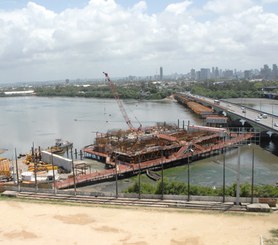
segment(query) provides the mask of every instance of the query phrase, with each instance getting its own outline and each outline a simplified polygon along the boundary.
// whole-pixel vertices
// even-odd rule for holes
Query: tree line
[[[278,81],[249,81],[245,80],[223,81],[222,82],[211,80],[197,82],[189,81],[167,81],[155,82],[149,81],[127,82],[117,82],[116,86],[116,90],[121,99],[137,99],[156,100],[163,99],[177,92],[187,92],[189,91],[193,94],[199,95],[216,99],[237,98],[258,98],[263,96],[262,89],[265,87],[274,86],[278,86]],[[112,98],[114,97],[108,84],[104,83],[91,83],[86,85],[70,84],[62,84],[43,86],[34,86],[34,91],[37,96],[53,96],[76,97],[108,98]],[[18,87],[12,91],[21,90],[26,90],[22,87]],[[0,96],[5,96],[4,90],[0,91]]]

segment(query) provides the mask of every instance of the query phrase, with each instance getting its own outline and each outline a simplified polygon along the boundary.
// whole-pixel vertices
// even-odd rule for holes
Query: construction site
[[[120,165],[126,165],[133,166],[136,170],[136,166],[146,163],[151,166],[173,162],[187,158],[195,157],[199,158],[214,154],[218,151],[237,143],[251,139],[255,134],[243,132],[230,132],[227,128],[222,128],[223,124],[227,124],[227,118],[214,113],[213,109],[191,101],[185,100],[182,96],[178,94],[173,97],[178,101],[181,101],[197,114],[203,117],[219,118],[220,122],[219,127],[213,127],[190,125],[188,124],[187,129],[178,126],[165,123],[157,123],[156,126],[143,128],[141,124],[139,128],[135,128],[132,124],[127,114],[116,90],[115,86],[110,79],[107,73],[104,73],[122,114],[129,129],[127,130],[120,130],[110,131],[105,134],[97,132],[94,144],[84,148],[84,156],[98,160],[105,163],[107,168],[115,167],[117,161]]]
[[[47,182],[52,182],[52,188],[63,189],[79,185],[83,185],[121,178],[129,177],[144,172],[150,173],[150,171],[175,166],[181,164],[188,164],[193,161],[215,155],[219,154],[225,150],[235,147],[239,144],[250,143],[255,136],[255,132],[242,130],[234,130],[226,128],[227,118],[216,114],[212,108],[206,107],[198,103],[185,100],[182,96],[178,95],[174,97],[177,101],[187,106],[193,111],[210,122],[208,126],[187,125],[181,128],[176,125],[163,122],[150,127],[144,127],[141,125],[137,128],[133,126],[120,99],[115,86],[110,79],[107,73],[104,74],[128,128],[127,130],[111,130],[106,133],[96,133],[94,144],[84,147],[82,154],[84,157],[96,160],[104,164],[104,169],[97,171],[86,171],[90,168],[84,162],[76,164],[73,163],[73,159],[68,159],[57,155],[51,151],[42,151],[34,152],[29,156],[28,171],[21,173],[21,180],[28,182],[38,182],[40,179]],[[59,179],[58,167],[66,169],[68,173],[67,178]],[[8,164],[3,161],[0,165],[0,172],[7,174]]]
[[[156,170],[165,167],[169,167],[218,154],[237,145],[250,142],[255,135],[254,133],[250,132],[236,130],[231,131],[223,127],[227,122],[227,118],[215,114],[211,108],[206,107],[194,102],[187,101],[189,107],[198,115],[210,117],[208,120],[214,120],[214,124],[221,127],[214,127],[191,125],[188,124],[186,128],[179,128],[179,126],[165,123],[159,123],[152,127],[144,127],[140,124],[140,128],[135,128],[130,120],[120,99],[115,86],[110,79],[107,73],[104,74],[125,121],[129,128],[126,130],[112,130],[105,133],[96,133],[94,144],[84,147],[83,152],[85,157],[97,160],[105,164],[105,169],[96,173],[85,174],[70,178],[62,182],[57,183],[57,188],[66,188],[73,185],[82,184],[114,179],[118,177],[128,177],[149,170]]]

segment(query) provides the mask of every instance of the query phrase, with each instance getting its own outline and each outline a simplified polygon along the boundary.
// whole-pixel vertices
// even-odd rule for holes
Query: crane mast
[[[123,105],[121,99],[120,101],[119,95],[117,91],[116,87],[112,81],[110,79],[108,73],[103,72],[108,83],[112,93],[119,107],[123,117],[130,130],[135,131],[137,130],[132,124]]]

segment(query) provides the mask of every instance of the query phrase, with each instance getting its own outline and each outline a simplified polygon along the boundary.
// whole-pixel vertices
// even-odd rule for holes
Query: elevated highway
[[[241,126],[251,126],[257,130],[257,131],[266,133],[270,137],[274,136],[278,137],[278,116],[262,111],[257,110],[252,108],[233,103],[223,100],[216,100],[209,98],[201,96],[193,95],[189,93],[180,94],[189,100],[194,101],[201,104],[212,108],[216,112],[221,115],[227,116],[233,120],[238,120],[241,124]]]

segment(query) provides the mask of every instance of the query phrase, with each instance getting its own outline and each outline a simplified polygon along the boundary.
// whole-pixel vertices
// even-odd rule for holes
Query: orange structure
[[[140,133],[128,131],[112,131],[106,134],[98,134],[94,144],[84,148],[84,153],[85,157],[93,158],[104,163],[108,169],[103,170],[93,173],[76,176],[75,182],[72,178],[56,183],[56,188],[66,188],[74,185],[74,183],[79,184],[90,183],[104,180],[113,179],[116,175],[125,176],[135,175],[148,169],[159,169],[163,166],[170,167],[178,163],[183,163],[186,159],[186,162],[206,157],[215,154],[219,154],[225,147],[229,147],[249,140],[254,136],[252,133],[230,132],[227,129],[197,126],[189,126],[187,131],[172,125],[163,124],[149,128],[143,128]]]
[[[188,162],[197,159],[203,158],[215,154],[219,154],[224,148],[233,146],[239,143],[245,142],[251,139],[255,134],[247,132],[232,132],[224,128],[208,127],[192,125],[188,125],[187,130],[181,129],[175,125],[160,123],[153,127],[143,128],[135,129],[131,123],[118,96],[113,84],[110,80],[107,73],[104,73],[126,122],[130,130],[120,130],[110,131],[105,134],[96,133],[95,144],[87,146],[83,149],[85,157],[94,159],[103,162],[107,169],[99,171],[94,173],[79,175],[74,179],[70,178],[61,182],[56,183],[56,188],[66,188],[77,184],[83,184],[87,182],[94,182],[112,179],[119,175],[124,176],[136,175],[140,172],[150,169],[159,169],[163,166],[170,167],[177,163]],[[204,118],[215,114],[212,108],[204,106],[196,102],[191,101],[178,93],[175,97],[180,103],[185,104],[193,111]],[[220,116],[216,116],[218,121]],[[215,120],[215,116],[211,119]]]

